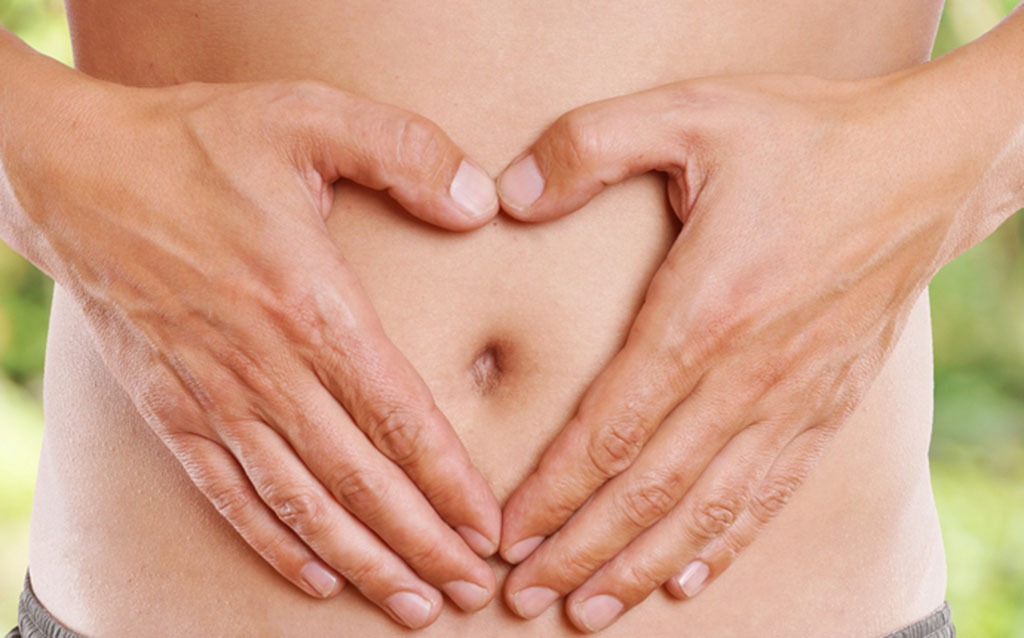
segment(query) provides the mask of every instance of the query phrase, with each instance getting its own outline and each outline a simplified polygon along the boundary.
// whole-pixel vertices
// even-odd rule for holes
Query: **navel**
[[[491,393],[501,384],[502,370],[502,359],[503,355],[501,347],[496,343],[488,343],[479,353],[471,365],[472,378],[477,390],[482,394],[486,395]]]

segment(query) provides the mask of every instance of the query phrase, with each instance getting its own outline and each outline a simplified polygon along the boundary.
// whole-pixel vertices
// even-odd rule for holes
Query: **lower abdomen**
[[[572,412],[587,385],[620,346],[649,279],[677,232],[658,177],[648,176],[607,191],[585,209],[561,221],[530,228],[503,218],[474,233],[455,235],[436,231],[410,219],[380,195],[342,186],[329,226],[342,253],[357,271],[390,336],[418,370],[501,500],[511,491]],[[329,602],[310,601],[275,574],[223,523],[141,419],[99,361],[76,310],[58,290],[49,345],[46,386],[47,427],[32,528],[31,570],[40,598],[54,614],[75,629],[93,635],[174,634],[189,630],[212,635],[401,635],[401,630],[352,590]],[[928,613],[941,602],[945,584],[942,551],[928,480],[927,453],[931,419],[930,338],[926,299],[921,299],[888,365],[814,474],[781,515],[722,578],[697,598],[681,604],[658,592],[603,636],[813,635],[828,626],[830,635],[881,633]],[[449,609],[425,635],[537,635],[574,635],[557,608],[526,626],[497,603],[471,616]],[[483,384],[478,366],[481,355],[490,356],[488,378]]]

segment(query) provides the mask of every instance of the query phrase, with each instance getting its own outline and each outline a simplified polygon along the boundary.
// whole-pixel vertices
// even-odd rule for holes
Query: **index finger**
[[[700,380],[701,366],[693,353],[700,353],[700,348],[683,351],[684,333],[681,311],[673,294],[676,267],[673,248],[669,258],[654,277],[644,305],[639,312],[624,346],[588,389],[577,412],[543,454],[537,467],[512,494],[504,508],[501,555],[509,563],[518,563],[524,559],[550,534],[558,529],[602,485],[630,467],[649,438],[674,408],[690,394]]]
[[[378,450],[404,470],[443,519],[454,528],[477,554],[485,557],[494,553],[499,543],[501,510],[487,482],[475,467],[457,434],[435,403],[426,384],[386,335],[355,276],[346,267],[335,279],[345,301],[334,312],[322,311],[321,316],[346,316],[348,320],[332,322],[322,327],[325,339],[318,350],[306,356],[327,390],[337,399]]]

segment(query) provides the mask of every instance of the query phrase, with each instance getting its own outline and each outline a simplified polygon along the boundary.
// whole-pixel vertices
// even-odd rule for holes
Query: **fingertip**
[[[673,577],[666,581],[663,585],[664,590],[672,597],[678,600],[685,600],[686,596],[680,587],[678,582],[677,577]]]
[[[466,525],[460,525],[455,528],[456,531],[476,554],[482,558],[488,558],[494,555],[498,547],[498,543],[492,540],[483,534]]]
[[[468,158],[463,158],[450,184],[448,193],[461,214],[461,218],[454,220],[460,228],[470,229],[478,227],[493,218],[500,209],[498,193],[494,180],[484,169]]]
[[[442,516],[455,530],[475,553],[482,558],[489,558],[498,551],[502,529],[502,512],[499,504],[490,487],[481,474],[467,461],[462,472],[456,471],[450,472],[449,479],[452,483],[452,490],[460,490],[458,499],[446,501],[446,507],[438,510]]]
[[[546,183],[535,158],[533,154],[529,153],[519,158],[506,168],[499,177],[497,184],[497,192],[500,199],[502,208],[514,218],[524,220],[529,219],[528,209],[540,198],[544,191]]]
[[[543,536],[535,533],[530,517],[530,511],[519,506],[523,499],[520,495],[528,493],[532,477],[527,479],[513,494],[506,503],[501,515],[501,539],[499,551],[501,558],[510,564],[515,565],[526,559],[543,541]]]
[[[502,550],[502,558],[507,562],[514,565],[519,564],[531,555],[544,541],[545,537],[539,535],[530,537],[514,543]]]
[[[389,596],[384,602],[384,607],[396,621],[412,629],[420,629],[431,625],[439,616],[441,612],[442,602],[438,593],[432,591],[429,598],[415,592],[402,591]]]
[[[710,575],[710,568],[707,563],[700,560],[694,560],[689,563],[679,574],[671,579],[667,585],[671,587],[670,592],[679,599],[689,599],[695,597],[707,586]]]
[[[522,618],[529,620],[537,617],[543,613],[562,596],[558,592],[547,587],[539,586],[530,586],[514,593],[506,593],[506,602],[511,610]]]
[[[466,581],[453,581],[442,586],[443,590],[450,599],[464,612],[474,612],[480,610],[488,604],[493,596],[493,589],[489,590],[476,584]]]
[[[303,566],[300,571],[300,578],[308,593],[314,597],[322,599],[329,599],[340,593],[344,587],[344,580],[324,565],[316,561],[312,561]]]
[[[580,630],[589,633],[593,633],[603,630],[618,620],[625,610],[623,602],[616,597],[608,594],[599,594],[586,599],[567,604],[567,612],[572,623]]]

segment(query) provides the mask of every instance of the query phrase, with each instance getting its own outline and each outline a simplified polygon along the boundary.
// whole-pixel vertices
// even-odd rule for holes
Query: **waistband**
[[[927,617],[900,630],[887,635],[883,638],[955,638],[956,630],[951,620],[951,611],[947,601],[942,606]]]
[[[9,633],[7,638],[83,638],[83,637],[60,624],[39,601],[33,591],[29,574],[27,572],[24,588],[19,598],[18,611],[18,626]]]
[[[9,633],[6,638],[84,638],[60,624],[37,599],[31,586],[30,576],[26,574],[25,585],[19,599],[18,612],[18,626]],[[941,607],[923,619],[884,637],[885,638],[955,638],[956,631],[951,619],[951,613],[948,603],[944,603]]]

